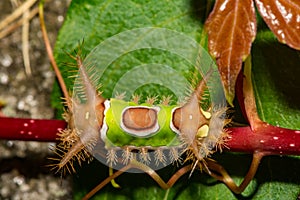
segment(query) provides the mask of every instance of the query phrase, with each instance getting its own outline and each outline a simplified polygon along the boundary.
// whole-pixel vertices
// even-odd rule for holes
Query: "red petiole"
[[[228,147],[228,151],[235,152],[243,152],[252,153],[256,151],[267,152],[274,155],[300,155],[300,131],[287,129],[265,124],[260,129],[255,132],[251,130],[250,126],[244,127],[238,127],[228,128],[229,135],[229,139],[226,145]],[[64,129],[66,126],[66,122],[62,120],[32,119],[11,118],[5,117],[0,117],[0,138],[7,140],[16,140],[50,142],[55,142],[57,137],[56,135],[58,131]]]
[[[28,119],[16,118],[4,117],[0,117],[0,139],[9,140],[18,140],[29,141],[54,142],[56,139],[58,131],[64,129],[66,126],[66,122],[62,120],[58,120],[36,119]]]

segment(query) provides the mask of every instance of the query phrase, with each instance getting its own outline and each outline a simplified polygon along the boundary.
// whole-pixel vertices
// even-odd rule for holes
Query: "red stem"
[[[230,140],[226,144],[231,152],[245,152],[252,153],[256,151],[268,152],[269,154],[278,155],[300,155],[300,130],[292,130],[274,126],[264,123],[260,128],[260,129],[255,132],[251,130],[250,126],[245,127],[241,127],[229,128],[228,131],[232,133],[230,133]]]
[[[230,133],[230,138],[226,145],[231,152],[244,152],[251,153],[258,151],[269,152],[270,154],[285,155],[300,155],[300,131],[287,129],[273,126],[265,123],[261,128],[254,133],[249,126],[243,127],[228,128],[228,132]],[[31,119],[9,118],[0,118],[0,139],[13,140],[38,141],[55,142],[57,137],[56,135],[58,131],[66,127],[66,122],[62,120],[43,120]]]
[[[0,117],[0,139],[11,140],[37,141],[42,141],[53,142],[57,139],[56,133],[60,130],[66,128],[66,122],[61,120],[27,119],[18,118]]]

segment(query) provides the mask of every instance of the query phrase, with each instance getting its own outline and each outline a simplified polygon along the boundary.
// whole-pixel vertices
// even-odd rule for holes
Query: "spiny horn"
[[[77,64],[79,72],[79,76],[81,84],[83,85],[86,102],[84,104],[80,104],[80,105],[75,102],[74,101],[75,106],[73,110],[75,112],[74,116],[76,123],[77,126],[81,126],[82,123],[87,123],[85,122],[89,121],[88,125],[92,125],[92,127],[102,127],[104,115],[104,102],[106,99],[101,96],[92,83],[83,65],[82,60],[79,54],[76,57]],[[76,108],[76,105],[80,107],[81,108]],[[76,120],[77,117],[80,120]],[[92,121],[95,120],[97,121]]]
[[[67,145],[61,144],[60,149],[65,149],[62,153],[62,158],[58,164],[57,163],[57,168],[60,169],[71,167],[69,171],[74,171],[72,162],[76,159],[79,163],[90,157],[90,153],[100,138],[99,131],[103,125],[104,113],[105,108],[104,104],[105,100],[102,96],[101,97],[92,83],[91,79],[86,71],[86,67],[83,66],[82,59],[79,52],[75,58],[77,62],[78,70],[78,76],[76,80],[75,86],[75,90],[72,99],[72,108],[70,117],[69,122],[69,126],[70,132],[74,133],[75,141]]]
[[[210,70],[203,78],[199,83],[197,87],[193,93],[192,94],[189,100],[183,107],[177,108],[174,112],[173,116],[173,120],[174,126],[178,129],[181,134],[182,139],[184,143],[191,147],[191,148],[196,156],[198,156],[199,155],[197,146],[197,142],[195,138],[200,127],[205,124],[207,124],[210,122],[208,120],[202,112],[201,110],[200,102],[202,98],[204,92],[207,87],[206,82],[213,72],[213,70]],[[196,158],[200,160],[203,158]]]

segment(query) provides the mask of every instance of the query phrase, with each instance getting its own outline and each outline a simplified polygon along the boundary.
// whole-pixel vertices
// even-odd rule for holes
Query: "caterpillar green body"
[[[86,200],[111,181],[116,186],[114,179],[125,171],[134,172],[130,169],[136,169],[140,172],[146,172],[164,189],[170,188],[182,175],[199,167],[212,176],[222,181],[236,193],[240,193],[240,188],[244,188],[244,181],[240,187],[232,186],[232,181],[223,168],[211,160],[206,158],[222,146],[228,137],[224,126],[229,122],[225,118],[226,106],[219,101],[211,101],[209,105],[201,106],[205,95],[204,91],[208,89],[214,100],[224,96],[218,94],[219,89],[214,95],[208,81],[212,76],[215,68],[203,71],[198,69],[202,78],[193,89],[186,102],[179,105],[170,105],[166,102],[154,105],[152,101],[140,104],[135,101],[125,101],[117,98],[105,99],[99,91],[100,82],[97,74],[103,75],[104,70],[120,54],[130,52],[126,48],[116,53],[100,56],[107,65],[103,65],[97,58],[102,48],[98,46],[92,52],[90,58],[83,61],[79,54],[74,57],[77,62],[78,72],[74,85],[73,96],[67,102],[69,111],[64,115],[69,127],[58,134],[60,142],[56,149],[56,153],[60,156],[58,164],[53,164],[54,168],[64,171],[75,172],[73,161],[81,162],[87,160],[93,156],[110,167],[110,176],[85,196]],[[179,160],[183,152],[187,153],[184,161],[193,160],[191,164],[184,166],[173,175],[168,182],[164,182],[155,171],[171,163]],[[173,53],[185,54],[184,48],[170,45],[169,43],[165,43]],[[211,61],[202,48],[196,49],[200,59],[204,61]],[[133,47],[137,49],[147,48],[150,43],[146,42]],[[151,30],[146,29],[146,33],[151,36]],[[112,174],[112,168],[120,170]],[[198,44],[191,43],[195,45],[187,45],[188,49]],[[156,47],[161,49],[161,43],[158,43]],[[98,70],[94,70],[96,65],[100,66]],[[247,182],[253,178],[246,178]],[[257,168],[258,162],[253,165]],[[134,72],[132,78],[136,78]],[[136,86],[129,90],[136,89]],[[159,30],[157,35],[161,35]],[[164,37],[169,39],[174,37]]]
[[[95,47],[83,61],[79,52],[76,56],[78,71],[74,84],[71,102],[72,106],[68,119],[69,128],[60,134],[62,143],[57,148],[64,153],[57,167],[61,169],[70,164],[71,168],[67,171],[74,171],[72,164],[73,160],[82,161],[91,155],[111,167],[118,169],[123,166],[114,167],[120,163],[124,166],[133,160],[151,165],[152,169],[159,169],[150,164],[154,161],[156,166],[162,167],[179,159],[183,152],[188,152],[188,159],[195,161],[201,161],[215,151],[217,146],[223,143],[225,135],[224,128],[224,114],[226,107],[221,104],[223,95],[219,95],[219,87],[215,87],[220,81],[216,67],[207,53],[197,42],[190,38],[170,30],[153,28],[147,28],[125,32],[111,38]],[[155,49],[168,50],[175,55],[179,56],[195,68],[195,77],[196,83],[189,85],[188,81],[167,65],[143,64],[123,75],[115,86],[111,95],[115,97],[116,92],[128,92],[131,96],[139,86],[150,83],[160,84],[172,89],[180,104],[172,105],[165,103],[154,105],[153,101],[138,104],[137,101],[125,101],[121,99],[113,98],[107,99],[102,96],[100,90],[102,83],[101,77],[105,74],[106,69],[119,57],[138,49]],[[201,104],[205,99],[205,92],[208,90],[210,96],[217,105],[208,105],[204,111]],[[121,45],[123,41],[128,39],[132,40],[129,46]],[[161,42],[152,38],[161,38],[162,34],[167,41]],[[216,84],[211,84],[214,79],[218,80]],[[121,47],[116,50],[115,48],[109,49],[116,46]],[[164,76],[157,71],[164,71]],[[186,42],[178,43],[179,39]],[[214,91],[210,90],[209,87],[214,87]],[[174,79],[176,84],[170,84]],[[183,96],[186,90],[188,96]],[[127,87],[125,91],[121,86]],[[146,73],[148,78],[144,79]],[[119,44],[110,46],[115,43]]]
[[[159,147],[163,146],[172,147],[180,144],[180,140],[178,136],[179,130],[175,128],[172,122],[172,113],[178,106],[160,105],[156,105],[154,106],[146,103],[139,105],[134,102],[128,102],[112,98],[108,101],[105,102],[106,108],[104,125],[101,130],[101,137],[105,142],[107,148],[114,147],[134,146],[137,147]],[[133,118],[141,118],[141,121],[149,121],[148,126],[143,127],[136,122],[134,122],[139,120]],[[131,115],[125,115],[127,110],[129,113],[131,108]],[[128,127],[129,122],[125,123],[126,120],[131,122],[131,127]],[[145,112],[139,112],[137,111],[145,110]],[[136,114],[141,114],[138,116],[133,116]],[[152,110],[152,117],[151,115]]]
[[[223,115],[227,107],[210,107],[209,110],[204,111],[200,105],[203,98],[204,92],[207,87],[206,83],[213,71],[209,72],[200,82],[186,102],[180,106],[164,103],[156,105],[148,102],[139,104],[134,101],[126,101],[114,98],[108,99],[103,98],[96,87],[98,81],[93,74],[89,74],[92,69],[86,69],[83,65],[80,56],[76,57],[79,72],[74,87],[76,88],[72,98],[72,115],[68,118],[70,127],[60,134],[62,143],[58,147],[59,151],[64,152],[59,164],[55,167],[59,169],[66,167],[69,171],[74,171],[72,162],[76,160],[80,162],[89,158],[91,154],[103,163],[107,164],[111,167],[118,169],[134,160],[152,166],[152,169],[158,169],[181,159],[180,157],[183,152],[190,152],[189,159],[201,161],[215,151],[217,146],[223,143],[226,134],[223,129],[224,125]]]

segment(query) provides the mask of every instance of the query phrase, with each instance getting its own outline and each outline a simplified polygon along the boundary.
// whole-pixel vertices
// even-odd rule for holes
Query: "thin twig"
[[[24,11],[28,10],[37,0],[28,0],[25,2],[19,7],[11,14],[4,19],[4,20],[0,22],[0,30],[5,28],[6,27],[12,22],[19,17],[24,13]]]
[[[28,17],[30,13],[29,9],[27,10],[25,10],[22,19],[23,17],[24,21],[22,28],[22,49],[23,59],[25,70],[26,75],[31,76],[32,72],[31,71],[30,63],[29,52],[29,22]]]
[[[44,1],[42,0],[39,4],[39,11],[40,23],[44,41],[48,55],[49,58],[51,63],[54,70],[60,86],[62,90],[63,94],[67,101],[67,105],[70,110],[71,110],[70,99],[70,97],[66,86],[63,78],[60,71],[54,58],[52,49],[50,43],[46,28],[44,18],[44,14],[43,5]]]
[[[14,30],[21,26],[24,22],[25,21],[30,21],[38,12],[38,8],[36,7],[37,8],[33,8],[30,12],[30,14],[26,17],[28,18],[24,18],[24,17],[20,19],[16,22],[11,24],[4,29],[0,31],[0,39],[1,39],[13,32]]]

